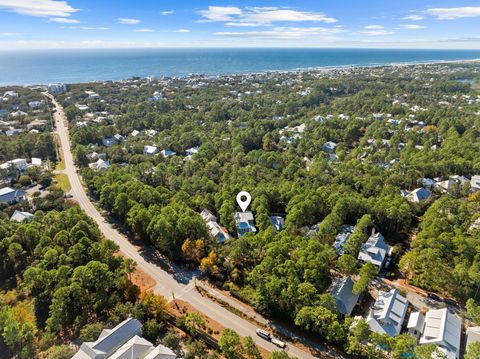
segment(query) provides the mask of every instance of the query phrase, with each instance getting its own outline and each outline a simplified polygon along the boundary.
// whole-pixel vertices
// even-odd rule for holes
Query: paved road
[[[170,274],[155,263],[152,254],[142,252],[141,248],[136,247],[122,234],[106,222],[95,206],[91,202],[81,182],[73,161],[66,118],[63,109],[50,94],[49,96],[55,107],[54,118],[57,132],[59,137],[65,164],[64,172],[68,177],[72,188],[71,192],[80,206],[97,224],[100,230],[106,238],[113,241],[119,246],[122,253],[136,262],[138,267],[150,275],[157,283],[153,290],[156,294],[160,294],[171,300],[173,293],[176,299],[181,299],[191,304],[194,308],[222,324],[224,326],[232,329],[242,336],[251,336],[257,344],[268,351],[280,350],[274,345],[262,339],[255,334],[256,326],[232,313],[213,301],[201,296],[195,289],[193,280],[190,276],[182,274]],[[313,355],[292,345],[288,345],[288,353],[299,358],[315,358]]]

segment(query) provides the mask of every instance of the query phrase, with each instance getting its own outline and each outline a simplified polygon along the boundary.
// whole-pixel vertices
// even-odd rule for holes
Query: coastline
[[[143,80],[150,78],[157,80],[200,78],[206,79],[224,77],[252,76],[256,76],[280,74],[289,74],[314,72],[319,73],[328,73],[343,70],[360,70],[382,68],[405,67],[425,65],[425,66],[432,65],[471,64],[480,64],[480,57],[473,59],[443,60],[412,61],[377,63],[358,64],[336,65],[329,65],[293,68],[291,69],[275,69],[259,71],[247,71],[231,72],[215,74],[197,73],[193,72],[185,75],[134,75],[118,78],[65,82],[66,84],[77,85],[91,83],[116,82],[121,82],[130,80],[136,78]],[[55,83],[59,81],[23,83],[2,83],[0,80],[0,87],[16,86],[25,87],[45,86],[51,83]]]

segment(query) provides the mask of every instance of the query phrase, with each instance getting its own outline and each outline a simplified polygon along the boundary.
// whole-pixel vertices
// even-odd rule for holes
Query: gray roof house
[[[367,323],[372,331],[382,334],[386,334],[392,337],[396,336],[400,333],[402,325],[404,321],[408,305],[407,299],[400,295],[397,289],[393,289],[387,292],[380,292],[378,297],[371,310],[366,320]]]
[[[341,314],[346,315],[351,315],[353,309],[356,305],[360,294],[354,294],[352,291],[354,283],[351,277],[347,276],[342,278],[338,278],[334,280],[328,290],[333,297],[335,298],[338,310]]]
[[[71,359],[165,359],[175,359],[176,355],[172,350],[162,345],[155,347],[148,341],[141,337],[141,333],[142,325],[137,319],[129,318],[119,324],[111,330],[107,329],[103,330],[98,339],[94,342],[84,342],[77,353]]]
[[[373,228],[372,233],[367,242],[363,244],[359,253],[358,258],[361,261],[365,263],[371,263],[375,265],[378,269],[379,272],[382,268],[388,255],[391,255],[392,247],[385,243],[384,236],[380,233],[375,233],[375,230]]]
[[[460,345],[461,339],[462,323],[459,317],[452,313],[446,308],[436,310],[429,310],[425,317],[425,322],[422,336],[419,342],[420,345],[425,345],[434,344],[446,355],[448,359],[456,359],[460,357]]]
[[[5,187],[5,188],[0,189],[0,203],[9,204],[13,204],[19,202],[21,202],[25,200],[25,193],[23,190],[19,190],[13,189],[9,187]]]
[[[432,195],[429,191],[422,187],[421,187],[419,188],[418,188],[406,195],[407,200],[414,203],[419,203],[427,199]]]
[[[474,192],[480,191],[480,175],[475,175],[471,177],[470,183],[471,191]]]
[[[227,230],[218,224],[217,219],[208,209],[204,209],[200,214],[206,223],[206,224],[209,229],[211,236],[215,238],[216,239],[218,243],[222,243],[226,240],[231,238],[231,237]]]
[[[480,326],[475,326],[477,327],[471,327],[467,328],[466,333],[467,338],[466,345],[467,350],[468,350],[468,346],[476,342],[480,341]]]

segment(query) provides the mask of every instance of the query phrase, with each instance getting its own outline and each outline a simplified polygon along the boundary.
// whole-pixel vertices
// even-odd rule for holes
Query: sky
[[[405,48],[480,49],[480,0],[326,0],[267,1],[209,0],[139,0],[135,1],[123,0],[0,0],[0,50],[80,48],[99,48],[250,47]]]

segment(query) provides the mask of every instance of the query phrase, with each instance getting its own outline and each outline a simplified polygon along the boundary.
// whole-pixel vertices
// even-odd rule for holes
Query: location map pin
[[[244,191],[242,191],[237,194],[236,199],[238,204],[242,210],[244,212],[245,212],[251,202],[251,196],[248,192]],[[241,198],[245,197],[246,199],[244,200]]]

